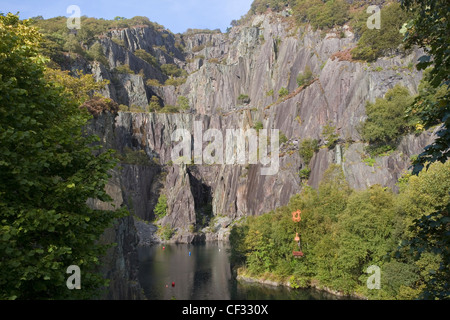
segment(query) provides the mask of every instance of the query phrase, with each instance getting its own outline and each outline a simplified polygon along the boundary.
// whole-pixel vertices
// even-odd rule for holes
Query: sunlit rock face
[[[100,38],[109,66],[86,62],[83,69],[94,74],[97,80],[110,80],[109,84],[102,93],[122,104],[145,110],[152,96],[157,96],[164,105],[175,105],[179,96],[188,97],[190,110],[173,114],[120,112],[116,115],[104,114],[92,122],[91,130],[99,135],[103,144],[123,154],[130,151],[143,153],[149,163],[125,163],[117,173],[115,198],[121,197],[122,203],[131,209],[135,218],[146,222],[154,220],[153,211],[161,193],[167,195],[167,216],[159,222],[177,231],[171,241],[188,242],[211,240],[226,240],[228,227],[240,217],[262,214],[287,204],[292,196],[300,192],[304,184],[298,174],[305,164],[298,151],[301,141],[307,138],[318,139],[320,147],[309,164],[311,171],[307,184],[317,188],[330,164],[340,164],[351,188],[363,189],[378,183],[396,190],[396,181],[409,168],[411,156],[417,154],[435,138],[432,132],[403,137],[397,150],[387,156],[376,158],[373,167],[364,162],[364,145],[357,128],[366,118],[365,107],[367,102],[373,102],[399,83],[415,94],[422,74],[415,70],[411,71],[408,65],[416,62],[421,52],[413,51],[408,54],[382,58],[371,64],[340,59],[340,53],[356,46],[356,39],[348,26],[344,27],[344,35],[339,31],[324,34],[307,27],[296,28],[289,25],[281,14],[257,15],[245,24],[231,29],[229,33],[203,33],[178,36],[148,27],[138,27],[111,31]],[[260,122],[267,129],[278,129],[286,138],[279,148],[279,168],[274,175],[262,175],[263,164],[234,164],[220,163],[211,165],[190,163],[176,165],[172,152],[178,142],[172,141],[172,134],[178,129],[187,130],[192,137],[192,147],[197,142],[203,151],[210,142],[195,140],[195,123],[200,123],[203,130],[217,129],[225,139],[228,129],[248,130]],[[188,76],[185,83],[179,86],[149,86],[145,80],[155,79],[162,83],[169,78],[161,70],[134,55],[139,48],[156,57],[161,64],[171,63],[187,71]],[[330,122],[336,127],[339,138],[337,145],[329,149],[322,134],[324,126]],[[208,206],[212,208],[212,216],[219,220],[226,218],[228,222],[214,224],[218,228],[202,229],[199,221]],[[308,66],[314,75],[309,85],[298,87],[296,78]],[[135,74],[117,74],[113,69],[126,63]],[[233,149],[223,146],[224,160],[232,156]],[[287,88],[289,95],[282,97],[278,96],[281,88]],[[149,232],[153,234],[156,228],[149,228]]]

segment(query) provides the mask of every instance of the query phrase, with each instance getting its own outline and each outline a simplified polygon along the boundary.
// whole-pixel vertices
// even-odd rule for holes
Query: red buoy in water
[[[172,282],[172,287],[175,287],[175,282]]]
[[[163,247],[163,250],[165,250],[165,247]]]

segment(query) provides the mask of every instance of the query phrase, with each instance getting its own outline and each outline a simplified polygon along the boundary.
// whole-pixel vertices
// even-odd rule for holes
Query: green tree
[[[289,93],[288,89],[284,87],[283,87],[279,90],[278,94],[280,99],[281,98],[286,97]]]
[[[240,94],[237,99],[237,102],[240,104],[249,104],[251,100],[249,96],[246,94]]]
[[[75,35],[71,34],[70,34],[65,43],[63,48],[70,53],[77,53],[75,54],[83,55],[84,53],[84,51],[81,46],[79,41]]]
[[[373,61],[382,56],[388,54],[393,54],[399,47],[402,43],[403,35],[399,32],[405,22],[407,22],[410,15],[405,11],[401,9],[400,4],[393,2],[381,8],[381,29],[368,29],[367,24],[363,23],[360,31],[361,35],[356,48],[352,50],[352,55],[355,59],[359,59],[369,61]],[[369,17],[366,14],[366,19]]]
[[[258,131],[263,129],[263,123],[260,121],[256,121],[253,126],[253,130],[254,129]]]
[[[393,236],[396,223],[394,205],[394,196],[392,192],[384,189],[380,186],[373,186],[370,189],[358,192],[354,192],[350,197],[345,211],[338,216],[340,230],[338,240],[340,244],[340,249],[336,261],[335,267],[338,273],[342,273],[347,275],[336,280],[340,287],[350,292],[354,290],[359,285],[364,284],[359,282],[360,276],[364,274],[367,267],[371,265],[376,265],[381,266],[384,260],[385,254],[396,247],[396,240]]]
[[[331,121],[329,121],[323,128],[322,135],[324,138],[326,142],[326,146],[330,149],[334,147],[337,142],[339,137],[337,133],[336,132],[336,127],[332,125]]]
[[[282,132],[280,132],[279,137],[279,143],[280,145],[287,142],[289,140],[286,135]]]
[[[450,5],[448,1],[442,0],[427,0],[423,1],[411,0],[401,0],[402,6],[407,11],[412,11],[416,17],[407,24],[406,41],[406,48],[418,46],[424,49],[427,54],[421,57],[416,67],[419,70],[424,70],[430,66],[434,66],[427,80],[434,89],[446,93],[436,99],[429,99],[427,94],[420,93],[414,104],[408,111],[409,116],[419,117],[422,121],[427,130],[438,122],[443,124],[436,134],[437,137],[434,142],[426,147],[413,163],[413,174],[419,174],[426,165],[427,170],[433,162],[447,162],[450,155],[450,92],[449,88],[450,80],[450,62],[448,58],[448,46],[450,34],[449,16],[450,12]],[[449,286],[449,271],[448,267],[450,263],[448,226],[449,204],[436,209],[435,213],[419,218],[412,227],[417,232],[416,237],[411,240],[412,246],[421,251],[427,251],[442,252],[443,260],[434,280],[428,284],[422,295],[427,298],[448,298]]]
[[[292,4],[296,1],[294,0],[254,0],[252,4],[251,5],[250,12],[254,14],[258,14],[265,13],[268,8],[269,8],[275,11],[279,11],[285,8],[286,5]]]
[[[134,52],[135,55],[153,66],[159,69],[160,67],[159,63],[156,57],[155,57],[146,51],[142,49],[139,49]]]
[[[423,169],[425,165],[429,166],[433,161],[446,162],[450,156],[450,92],[449,88],[450,82],[450,62],[448,58],[448,45],[450,42],[450,26],[448,23],[450,12],[450,5],[448,1],[444,0],[427,0],[423,1],[411,0],[401,0],[402,6],[406,11],[412,11],[414,18],[407,24],[406,41],[406,47],[410,48],[416,45],[424,49],[427,54],[421,57],[418,64],[416,66],[418,70],[424,70],[431,66],[435,66],[430,73],[428,81],[433,88],[442,90],[446,93],[436,101],[428,99],[422,94],[417,98],[414,105],[409,111],[409,115],[418,116],[421,118],[426,129],[434,126],[436,122],[444,124],[436,134],[437,138],[431,145],[427,146],[414,163],[413,173],[417,174]]]
[[[106,66],[110,65],[104,53],[102,45],[98,42],[95,42],[88,51],[87,53],[90,58],[99,62]]]
[[[309,139],[304,139],[300,144],[299,149],[299,153],[306,165],[310,165],[309,164],[311,160],[314,155],[319,149],[318,141],[316,139],[312,139],[308,138]]]
[[[35,28],[30,27],[30,21],[20,21],[18,15],[0,15],[0,235],[0,299],[75,299],[96,297],[100,293],[99,288],[106,285],[105,279],[95,271],[101,255],[107,248],[98,242],[100,236],[115,219],[123,214],[119,211],[107,211],[95,210],[87,205],[87,199],[111,200],[105,191],[105,186],[110,177],[108,173],[116,164],[109,152],[101,153],[90,145],[99,138],[83,136],[82,130],[90,117],[88,113],[80,111],[78,103],[60,87],[44,78],[44,58],[37,53],[42,37]],[[66,286],[66,269],[71,265],[79,265],[82,273],[82,290],[68,290]]]
[[[402,184],[397,206],[404,222],[404,243],[402,247],[407,250],[406,255],[412,255],[417,264],[425,264],[420,280],[422,285],[421,292],[421,298],[431,299],[438,298],[449,298],[449,273],[448,266],[450,262],[450,253],[448,249],[450,244],[450,236],[448,232],[450,195],[450,162],[443,164],[438,162],[432,164],[427,171],[423,171],[416,175],[409,176],[406,183]],[[438,264],[430,262],[430,254],[439,256]]]
[[[189,99],[187,97],[183,96],[179,96],[177,99],[177,105],[176,105],[180,110],[185,111],[190,109]]]
[[[75,73],[73,77],[71,76],[69,71],[64,71],[56,69],[48,68],[44,72],[44,76],[47,81],[50,82],[59,87],[63,90],[65,95],[69,96],[71,100],[72,100],[79,105],[81,105],[88,100],[93,97],[94,92],[103,89],[105,85],[109,84],[109,80],[104,80],[100,82],[96,82],[92,74],[83,74],[83,72],[79,70],[74,72]]]
[[[159,98],[156,96],[152,96],[150,100],[149,107],[149,111],[152,112],[156,112],[160,110],[161,108],[160,101],[159,103]]]
[[[384,98],[379,98],[373,103],[367,103],[366,108],[367,119],[363,125],[361,131],[363,139],[371,144],[372,153],[376,154],[395,148],[398,138],[409,131],[411,125],[404,116],[407,109],[411,104],[414,98],[410,94],[407,88],[397,85],[388,91]]]
[[[154,210],[154,213],[156,217],[158,220],[161,219],[167,215],[167,211],[168,207],[167,203],[167,199],[166,195],[162,194],[161,194],[159,198],[156,206]]]
[[[347,2],[343,0],[331,0],[327,1],[315,0],[297,0],[294,9],[294,16],[298,24],[309,23],[315,28],[324,29],[330,29],[337,25],[343,25],[349,18],[349,6]]]
[[[135,74],[135,73],[130,67],[128,64],[123,64],[125,65],[120,65],[115,68],[116,72],[123,74]]]
[[[309,66],[310,65],[306,65],[303,73],[300,73],[297,77],[297,83],[299,87],[306,84],[307,85],[312,80],[313,74]]]
[[[187,76],[187,72],[184,70],[179,68],[177,65],[173,64],[165,64],[161,66],[161,69],[166,75],[174,77],[185,77]]]

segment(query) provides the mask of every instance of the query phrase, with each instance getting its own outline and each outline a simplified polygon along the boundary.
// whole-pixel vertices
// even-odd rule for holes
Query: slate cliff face
[[[298,152],[299,143],[306,138],[318,139],[322,147],[311,159],[309,185],[317,187],[326,169],[333,163],[340,164],[351,187],[359,189],[378,184],[396,189],[395,183],[410,165],[410,157],[418,153],[433,140],[433,133],[404,137],[397,151],[388,156],[377,158],[373,167],[363,163],[364,145],[357,129],[360,122],[365,120],[365,103],[384,96],[387,90],[400,83],[415,94],[422,74],[409,69],[408,64],[416,62],[420,52],[380,59],[371,65],[359,62],[341,60],[335,55],[356,45],[353,33],[347,27],[344,38],[333,32],[324,35],[309,28],[291,28],[280,14],[273,14],[256,16],[249,24],[233,28],[228,34],[215,33],[175,36],[145,27],[111,31],[100,39],[109,63],[108,68],[96,63],[84,66],[85,70],[94,74],[97,79],[107,79],[112,82],[103,93],[122,104],[146,107],[153,94],[166,104],[174,105],[180,95],[188,97],[191,111],[177,114],[127,113],[120,112],[114,119],[106,113],[95,120],[96,132],[100,134],[105,144],[122,152],[143,150],[148,159],[148,164],[128,163],[118,173],[123,203],[129,206],[138,218],[149,221],[154,218],[153,211],[160,193],[166,193],[168,200],[168,214],[161,223],[177,230],[174,240],[182,242],[196,241],[190,232],[198,222],[198,212],[211,203],[214,216],[228,217],[230,221],[247,215],[259,215],[288,203],[291,196],[301,191],[302,185],[298,173],[305,165]],[[224,137],[227,129],[249,129],[259,122],[269,129],[279,129],[289,140],[280,146],[280,166],[278,174],[267,176],[261,175],[261,165],[172,165],[171,151],[177,143],[171,142],[171,134],[177,129],[187,129],[194,137],[194,124],[201,121],[204,130],[214,128],[222,132]],[[185,84],[178,86],[150,87],[143,80],[149,78],[164,81],[168,78],[160,70],[132,54],[136,49],[143,49],[157,57],[160,63],[174,63],[190,73]],[[324,146],[323,127],[329,122],[336,126],[339,137],[337,146],[330,150]],[[313,80],[310,85],[298,88],[296,78],[307,66],[312,70]],[[142,75],[118,75],[109,70],[121,64],[128,64],[132,70]],[[287,97],[279,97],[278,92],[283,86],[290,91]],[[249,103],[239,103],[238,98],[241,94],[248,96]],[[110,123],[110,129],[102,130],[102,123]],[[124,45],[120,45],[110,39],[118,39]]]

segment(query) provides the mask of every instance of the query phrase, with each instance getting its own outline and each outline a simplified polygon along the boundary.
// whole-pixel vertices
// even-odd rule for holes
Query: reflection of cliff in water
[[[173,298],[180,300],[217,300],[222,299],[227,300],[231,299],[230,292],[230,286],[231,274],[226,245],[211,243],[200,245],[166,245],[163,251],[163,245],[139,248],[139,257],[140,261],[139,274],[139,279],[147,298],[151,300],[167,300]],[[175,282],[175,287],[172,287],[172,282]]]
[[[139,280],[147,298],[151,300],[168,300],[172,299],[183,300],[311,300],[338,299],[340,298],[331,294],[313,289],[295,290],[285,287],[272,287],[254,283],[237,282],[232,276],[227,250],[229,245],[220,242],[195,245],[178,244],[160,245],[139,248]],[[176,284],[172,288],[172,282]]]

